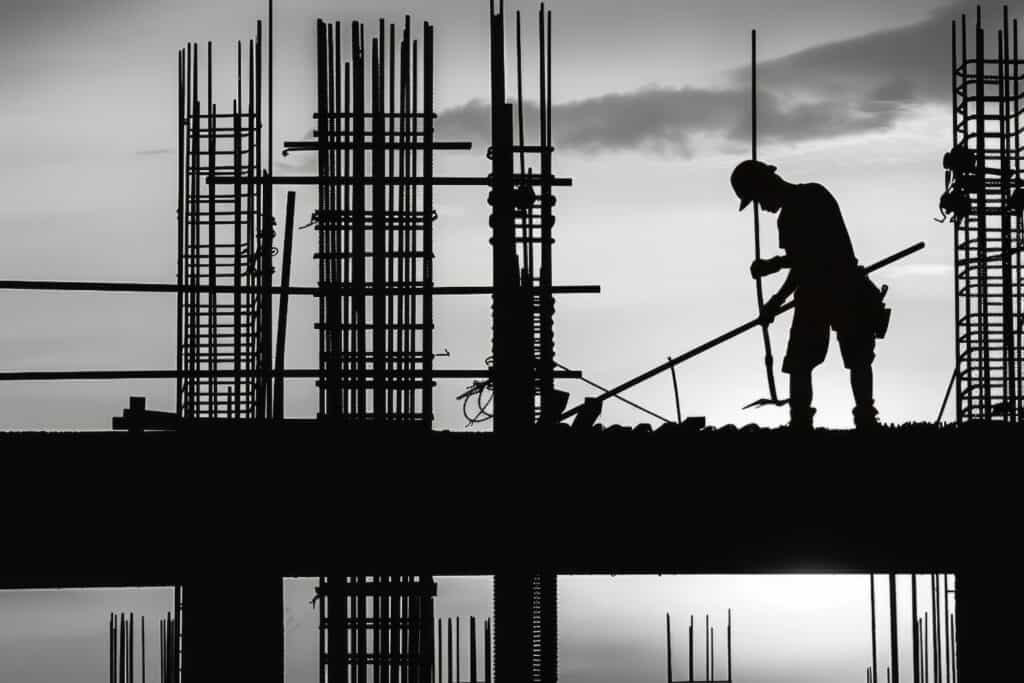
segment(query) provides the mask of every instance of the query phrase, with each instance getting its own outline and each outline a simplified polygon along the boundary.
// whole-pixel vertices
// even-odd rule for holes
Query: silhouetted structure
[[[918,575],[910,574],[911,598],[911,621],[912,671],[914,683],[957,683],[959,666],[955,624],[955,599],[951,609],[950,596],[955,594],[955,588],[949,588],[950,574],[928,574],[931,611],[918,612]],[[889,575],[889,614],[890,664],[886,670],[886,682],[899,683],[900,670],[899,666],[897,608],[896,575]],[[870,577],[871,631],[872,663],[866,669],[866,683],[878,683],[877,630],[877,612],[874,573]],[[936,615],[941,615],[942,621],[940,625]]]
[[[952,26],[952,78],[953,148],[944,158],[947,190],[941,201],[942,212],[951,214],[954,227],[956,349],[956,421],[982,420],[1021,421],[1024,411],[1024,330],[1024,266],[1021,255],[1024,242],[1021,214],[1024,203],[1021,175],[1024,93],[1021,88],[1022,64],[1018,50],[1018,26],[1016,18],[1010,26],[1007,7],[1003,7],[1002,26],[997,32],[995,54],[987,52],[979,5],[972,41],[969,45],[966,15]]]
[[[553,314],[556,293],[597,293],[598,286],[556,287],[551,281],[553,187],[572,184],[551,172],[551,14],[540,6],[540,144],[528,145],[525,136],[520,24],[517,13],[518,146],[513,141],[512,105],[505,103],[503,12],[491,6],[493,144],[488,153],[495,172],[485,177],[439,177],[434,174],[434,151],[472,149],[469,142],[441,142],[434,137],[434,27],[425,21],[418,39],[407,16],[401,28],[380,21],[378,35],[367,42],[364,24],[352,22],[347,53],[341,24],[316,22],[317,98],[313,139],[284,143],[284,152],[316,152],[317,175],[281,177],[273,174],[273,11],[266,38],[260,21],[253,39],[234,47],[235,87],[230,105],[219,108],[214,95],[214,45],[190,44],[178,53],[178,252],[176,284],[0,281],[0,289],[177,294],[177,357],[175,370],[85,370],[1,373],[0,381],[175,379],[175,413],[147,410],[143,397],[134,397],[114,429],[163,429],[284,419],[284,378],[314,378],[319,391],[318,417],[354,423],[433,425],[433,387],[437,379],[471,379],[475,383],[465,397],[496,389],[501,406],[495,429],[528,427],[545,415],[554,420],[564,407],[565,395],[554,391],[554,378],[579,378],[580,372],[555,369]],[[437,287],[433,279],[434,191],[443,186],[491,187],[494,283],[486,286]],[[433,297],[443,295],[494,295],[494,353],[487,369],[435,370]],[[317,285],[297,288],[290,283],[295,196],[289,191],[279,281],[274,283],[275,229],[274,186],[317,186]],[[291,295],[312,296],[319,302],[317,367],[301,369],[284,367],[288,304]],[[279,296],[275,344],[272,297]],[[482,403],[478,418],[493,416]],[[526,163],[535,156],[539,172]]]
[[[367,683],[431,683],[433,672],[434,613],[433,600],[436,593],[436,584],[430,576],[340,576],[320,578],[315,592],[320,604],[319,640],[320,683]]]
[[[442,619],[437,619],[436,646],[436,656],[434,662],[433,683],[492,683],[491,619],[484,619],[481,632],[477,627],[477,617],[470,617],[468,621],[468,678],[464,678],[461,671],[462,655],[462,637],[461,618],[455,617],[453,630],[453,619],[449,617],[446,621],[446,628]],[[482,651],[483,659],[482,678],[479,663],[479,655]],[[445,632],[447,636],[445,649]],[[483,637],[478,640],[478,634]]]
[[[258,21],[255,38],[248,41],[246,65],[243,69],[243,43],[237,42],[236,89],[229,110],[219,109],[214,99],[214,44],[207,45],[204,69],[198,44],[190,44],[179,52],[178,253],[178,303],[177,414],[183,418],[256,418],[269,416],[271,354],[272,210],[269,193],[260,180],[263,173],[263,23]],[[212,176],[232,176],[234,183],[222,186],[208,182]]]
[[[558,683],[557,573],[551,572],[533,573],[518,571],[495,573],[493,587],[494,641],[494,673],[496,681],[529,681],[533,683]]]
[[[715,630],[710,624],[710,615],[705,616],[705,669],[703,678],[695,677],[695,656],[694,643],[695,639],[694,618],[691,614],[688,630],[687,649],[688,656],[687,677],[683,679],[674,679],[673,675],[672,640],[670,615],[666,612],[666,683],[693,683],[697,681],[703,681],[709,683],[732,683],[732,631],[731,608],[727,613],[726,638],[726,678],[717,678],[715,663],[715,649],[716,645]]]

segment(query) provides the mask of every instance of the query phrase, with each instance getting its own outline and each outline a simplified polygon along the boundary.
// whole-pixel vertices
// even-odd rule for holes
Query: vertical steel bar
[[[450,616],[447,620],[447,659],[448,663],[447,668],[447,673],[448,683],[453,683],[453,643],[452,620]]]
[[[875,583],[873,574],[870,574],[870,597],[871,619],[871,634],[872,656],[872,665],[871,670],[877,679],[877,639],[876,616]],[[872,682],[877,683],[877,681]]]
[[[492,683],[492,648],[491,619],[486,619],[484,626],[484,683]]]
[[[943,599],[944,605],[943,610],[944,616],[943,621],[945,657],[945,678],[947,682],[952,683],[950,668],[950,644],[949,621],[949,597],[948,574],[943,573]]]
[[[176,416],[183,417],[183,381],[182,376],[183,364],[183,295],[182,291],[185,250],[184,234],[185,226],[185,153],[185,132],[187,128],[186,118],[185,54],[184,50],[179,50],[178,57],[178,116],[177,127],[178,131],[177,204],[177,246],[178,252],[177,257],[176,280],[178,287],[177,295],[176,344]]]
[[[387,332],[386,313],[387,297],[383,290],[387,283],[385,258],[386,244],[385,224],[386,176],[384,145],[384,117],[382,109],[381,73],[384,67],[381,63],[382,48],[376,38],[372,43],[371,75],[372,87],[372,139],[371,156],[372,180],[371,192],[372,204],[372,280],[374,289],[372,317],[373,379],[373,420],[380,423],[387,419],[387,404],[388,380],[386,372]]]
[[[917,599],[917,578],[915,574],[911,574],[911,596],[912,601],[911,614],[913,643],[914,683],[921,683],[920,658],[919,617]]]
[[[731,607],[727,612],[727,682],[732,683],[732,654],[731,645],[732,641],[731,634]]]
[[[688,682],[693,683],[694,679],[694,616],[691,614],[688,635]]]
[[[978,313],[980,340],[982,383],[982,418],[990,421],[992,417],[991,374],[990,372],[991,354],[989,335],[990,327],[990,319],[988,311],[988,291],[989,267],[987,257],[989,256],[987,219],[988,207],[986,186],[987,182],[987,173],[983,170],[987,164],[986,121],[988,99],[985,86],[986,70],[984,55],[984,32],[981,26],[981,10],[979,5],[976,32],[976,84],[977,108],[976,122],[977,132],[978,162],[981,169],[977,176],[977,240],[978,246],[977,263],[980,292]]]
[[[422,249],[423,253],[422,270],[423,286],[422,309],[422,366],[423,370],[422,385],[422,402],[423,420],[428,428],[433,424],[433,388],[434,384],[433,369],[434,358],[433,345],[433,330],[434,326],[433,311],[434,282],[433,273],[433,188],[434,166],[433,155],[434,133],[434,41],[433,26],[424,21],[423,32],[423,142],[422,165],[423,186],[422,193]]]
[[[960,311],[960,256],[959,237],[961,218],[954,216],[953,244],[954,260],[954,276],[953,280],[954,290],[954,355],[956,390],[956,421],[958,425],[962,422],[962,397],[960,341],[960,328],[961,324]],[[953,149],[957,148],[958,144],[957,136],[958,118],[958,87],[957,74],[958,70],[957,57],[957,23],[955,18],[952,22],[951,48],[952,98]]]
[[[219,391],[217,375],[218,368],[216,343],[218,336],[217,295],[211,287],[207,301],[208,308],[207,315],[207,363],[208,375],[207,417],[216,417],[217,405]],[[208,178],[216,175],[217,133],[217,108],[213,101],[213,89],[212,42],[208,41],[207,50],[207,109],[208,115],[206,120],[207,156],[207,168]],[[216,242],[216,216],[217,186],[211,183],[207,183],[207,248],[208,258],[207,273],[208,283],[212,286],[217,285]]]
[[[469,663],[470,671],[470,679],[469,683],[478,683],[477,664],[476,617],[470,617],[469,635],[470,659]]]
[[[898,629],[897,614],[897,603],[896,580],[895,574],[889,574],[889,597],[890,619],[890,663],[892,678],[891,683],[899,683]]]
[[[714,628],[712,627],[710,631],[710,671],[711,675],[709,680],[715,680],[715,643]]]
[[[355,352],[357,357],[357,402],[356,411],[362,420],[366,415],[366,314],[365,233],[366,227],[365,204],[365,155],[363,151],[365,140],[365,107],[364,40],[361,25],[353,21],[353,110],[353,137],[359,144],[354,154],[352,175],[354,183],[352,187],[353,199],[353,258],[356,265],[354,274],[355,284],[355,314],[354,329],[357,335]]]
[[[709,615],[706,614],[705,625],[705,680],[710,682],[710,636]]]
[[[666,673],[667,671],[666,679],[666,683],[672,683],[672,666],[671,643],[671,635],[670,616],[668,612],[666,612]]]
[[[289,297],[288,293],[291,277],[291,260],[293,240],[295,203],[295,191],[289,191],[287,195],[284,243],[282,258],[282,266],[281,283],[282,291],[279,297],[279,311],[277,332],[275,388],[273,394],[274,407],[273,416],[275,420],[283,420],[284,394],[285,349],[287,330],[288,306]]]
[[[234,344],[234,355],[233,366],[235,371],[233,405],[230,414],[237,419],[241,416],[242,372],[242,297],[241,289],[242,283],[241,263],[243,256],[241,248],[242,240],[242,181],[242,119],[240,111],[240,99],[235,104],[233,115],[233,172],[236,179],[234,186],[234,242],[232,246],[233,285],[236,289],[233,295],[233,317],[234,327],[232,335]],[[239,44],[239,61],[240,57],[240,42]]]

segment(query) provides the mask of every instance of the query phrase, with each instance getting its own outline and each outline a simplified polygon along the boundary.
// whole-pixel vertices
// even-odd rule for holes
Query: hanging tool
[[[610,398],[616,397],[624,391],[633,387],[663,372],[750,330],[761,325],[762,321],[760,317],[742,325],[711,340],[644,373],[590,400],[602,402]],[[864,269],[866,273],[874,272],[923,249],[925,242],[919,242],[871,265]],[[581,410],[583,406],[579,405],[567,411],[560,416],[562,420],[569,418]],[[784,312],[794,307],[796,303],[791,301],[780,308],[778,313]]]
[[[774,370],[774,365],[769,328],[770,321],[763,316],[765,312],[763,287],[761,278],[755,278],[756,295],[759,317],[762,321],[761,325],[762,339],[765,354],[764,358],[769,394],[768,398],[759,399],[745,406],[744,409],[768,405],[783,406],[788,403],[788,399],[779,399],[777,392]],[[751,49],[752,85],[751,89],[752,107],[752,160],[757,161],[757,90],[756,29],[751,32]],[[753,207],[755,262],[761,262],[759,207],[759,202],[753,201]]]

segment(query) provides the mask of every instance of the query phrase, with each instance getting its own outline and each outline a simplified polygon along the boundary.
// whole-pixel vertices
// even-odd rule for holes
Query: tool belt
[[[876,339],[883,339],[887,332],[891,318],[892,310],[884,304],[884,299],[888,291],[888,286],[884,285],[880,288],[871,281],[864,268],[860,268],[861,282],[858,288],[856,305],[859,312],[859,316],[870,328]]]

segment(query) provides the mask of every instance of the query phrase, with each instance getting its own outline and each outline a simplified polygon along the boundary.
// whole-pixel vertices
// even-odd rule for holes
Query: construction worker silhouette
[[[888,310],[881,304],[885,293],[875,286],[859,266],[837,202],[826,188],[816,183],[792,184],[775,173],[777,167],[747,159],[736,166],[731,177],[732,187],[741,201],[740,211],[753,201],[766,211],[778,214],[779,245],[786,255],[756,260],[750,266],[751,277],[760,278],[788,268],[788,275],[780,290],[765,303],[762,324],[770,323],[791,293],[795,297],[795,309],[782,371],[789,375],[790,393],[790,426],[796,429],[813,429],[812,372],[826,357],[831,329],[836,331],[845,367],[849,370],[855,406],[852,412],[857,429],[878,427],[877,412],[874,405],[872,363],[875,356],[875,338],[883,336],[888,322]]]

